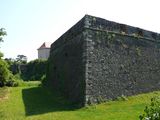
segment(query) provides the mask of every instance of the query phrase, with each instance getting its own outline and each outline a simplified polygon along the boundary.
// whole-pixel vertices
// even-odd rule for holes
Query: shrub
[[[19,86],[18,80],[19,82],[20,80],[21,79],[17,79],[9,70],[9,76],[7,80],[5,82],[5,86],[11,87],[15,87]]]
[[[151,101],[150,105],[146,106],[144,110],[144,114],[139,116],[139,119],[142,120],[160,120],[160,97],[156,97],[158,96],[154,97],[151,99]]]
[[[6,62],[4,60],[0,59],[0,87],[2,87],[6,84],[4,83],[9,79],[10,71],[8,70],[8,66]]]
[[[18,83],[15,78],[11,72],[12,71],[9,71],[8,67],[9,67],[6,61],[5,61],[1,59],[0,60],[0,87],[7,86],[11,87],[15,87],[18,86]]]

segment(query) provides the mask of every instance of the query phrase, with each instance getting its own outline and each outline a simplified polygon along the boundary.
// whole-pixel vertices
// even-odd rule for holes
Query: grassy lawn
[[[142,113],[144,108],[146,104],[150,103],[150,98],[157,95],[160,95],[160,92],[154,92],[146,94],[136,95],[138,96],[129,97],[127,101],[114,101],[108,102],[101,104],[88,107],[80,108],[82,109],[77,109],[74,107],[70,105],[60,97],[59,96],[52,93],[46,89],[39,86],[35,83],[36,84],[29,84],[27,85],[22,86],[24,87],[3,88],[0,89],[0,96],[4,96],[3,91],[7,91],[8,98],[6,99],[0,100],[0,120],[138,120],[138,116]]]
[[[0,101],[4,99],[7,99],[8,95],[9,92],[7,87],[3,88],[0,88]]]

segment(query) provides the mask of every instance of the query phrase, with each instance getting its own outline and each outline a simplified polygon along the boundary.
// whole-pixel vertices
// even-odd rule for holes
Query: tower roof
[[[50,42],[44,42],[37,50],[41,49],[45,49],[50,48],[51,44]]]

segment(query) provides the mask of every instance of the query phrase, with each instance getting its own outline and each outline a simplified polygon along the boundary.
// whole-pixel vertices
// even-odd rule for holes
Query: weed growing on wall
[[[137,46],[136,51],[137,55],[139,56],[143,55],[141,53],[141,49],[138,47]]]

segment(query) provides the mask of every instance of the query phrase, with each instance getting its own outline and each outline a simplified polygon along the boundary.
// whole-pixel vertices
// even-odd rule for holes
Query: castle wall
[[[52,44],[50,54],[48,67],[47,78],[48,85],[52,86],[55,90],[60,91],[62,95],[69,99],[71,102],[83,105],[88,104],[101,102],[105,100],[114,99],[123,95],[127,96],[134,95],[140,93],[148,92],[160,89],[160,35],[156,33],[138,28],[105,20],[100,18],[95,17],[86,15],[86,16],[64,34]]]
[[[135,36],[129,36],[121,34],[112,33],[108,33],[104,31],[88,30],[88,40],[90,40],[90,48],[92,48],[88,53],[88,78],[86,81],[86,103],[90,104],[91,103],[98,103],[104,101],[102,100],[115,99],[121,96],[126,96],[135,95],[135,94],[148,92],[160,89],[160,50],[157,43],[153,41],[149,41],[143,38],[133,37]]]
[[[56,41],[52,44],[51,49],[49,60],[48,70],[47,74],[48,84],[54,88],[54,90],[59,92],[64,96],[70,101],[73,103],[82,104],[80,105],[84,104],[85,84],[85,68],[83,58],[83,50],[84,42],[83,31],[81,27],[83,27],[83,19],[78,23],[80,24],[76,25],[68,31]]]

